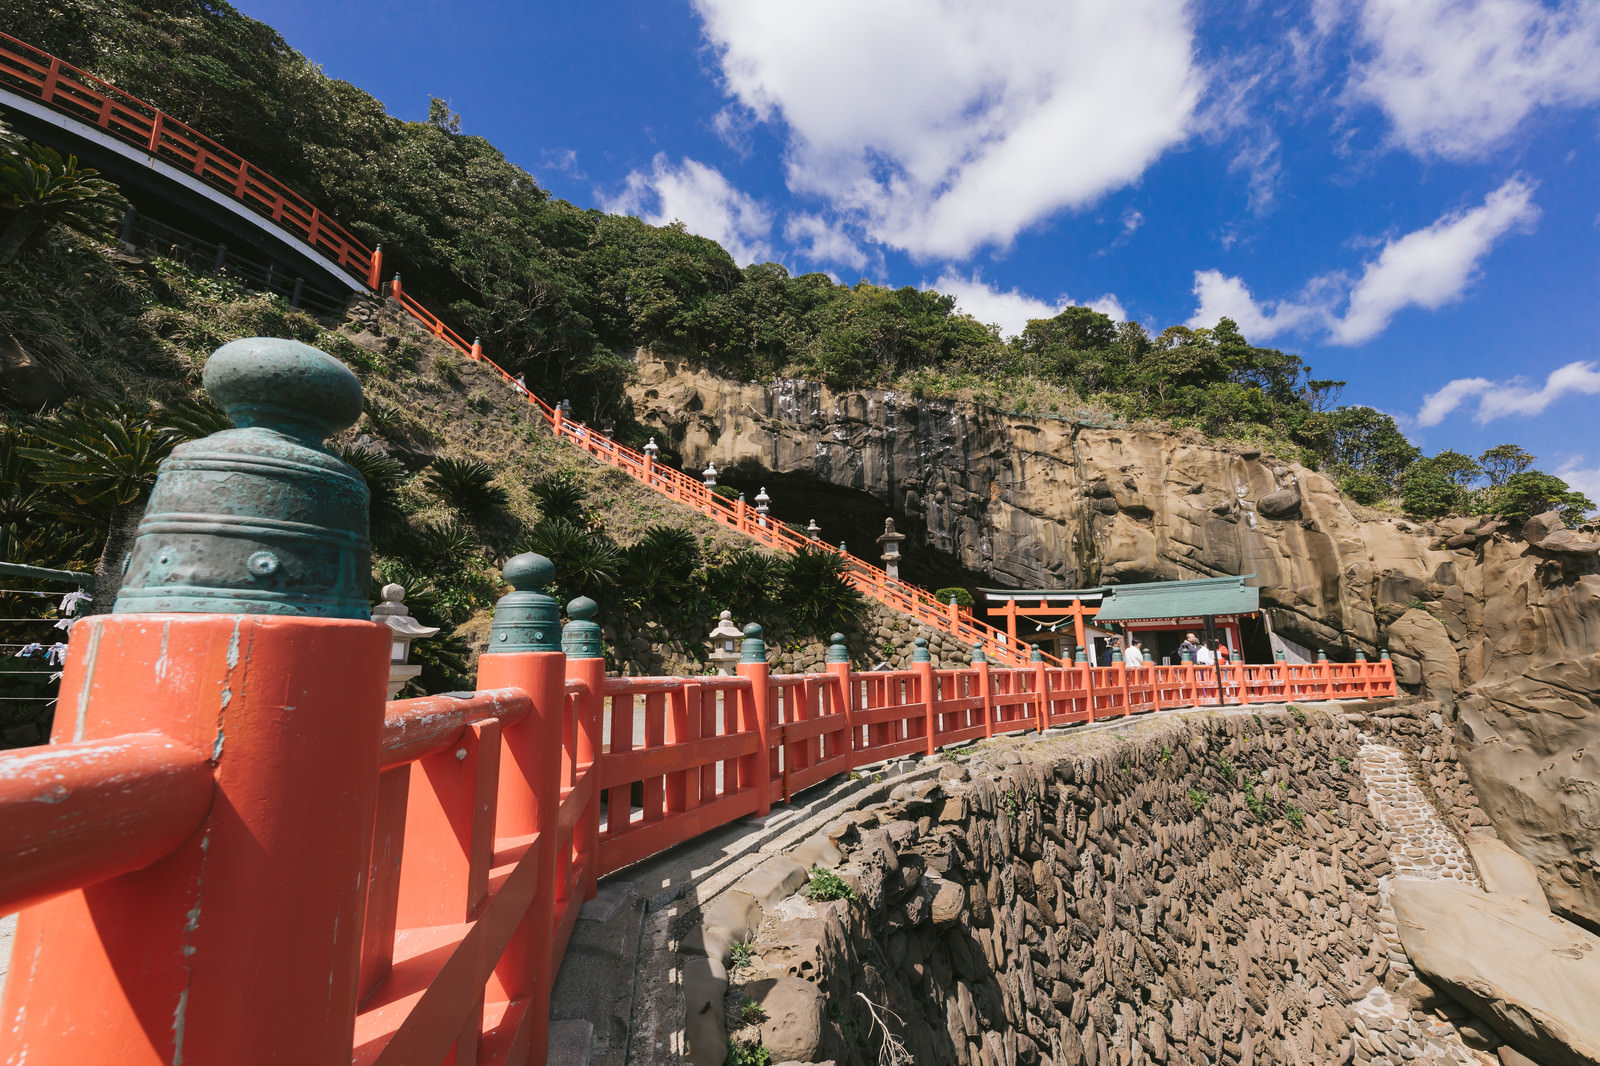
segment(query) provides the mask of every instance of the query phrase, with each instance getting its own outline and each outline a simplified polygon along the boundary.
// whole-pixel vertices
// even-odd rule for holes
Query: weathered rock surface
[[[1466,842],[1486,892],[1509,896],[1542,911],[1549,912],[1549,907],[1538,880],[1537,871],[1531,863],[1495,837],[1475,832],[1467,837]]]
[[[1542,515],[1524,527],[1538,546],[1498,521],[1463,517],[1424,525],[1353,511],[1325,476],[1256,448],[1213,443],[1196,434],[1081,426],[1055,415],[1007,415],[979,405],[885,390],[837,392],[815,382],[740,383],[642,353],[630,395],[639,418],[666,429],[686,461],[810,474],[822,483],[871,492],[905,518],[903,531],[1005,586],[1054,588],[1253,572],[1274,631],[1300,644],[1349,653],[1399,644],[1398,675],[1459,714],[1453,725],[1471,751],[1467,761],[1480,796],[1506,842],[1537,865],[1552,907],[1600,927],[1600,658],[1600,561],[1592,534],[1557,529]]]
[[[1401,881],[1392,886],[1400,938],[1412,965],[1483,1018],[1521,1052],[1548,1066],[1600,1066],[1600,952],[1600,938],[1544,911],[1503,896],[1485,894],[1473,888],[1441,882]]]

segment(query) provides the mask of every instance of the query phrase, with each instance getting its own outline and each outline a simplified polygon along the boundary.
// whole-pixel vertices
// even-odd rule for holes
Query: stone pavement
[[[1468,853],[1419,784],[1403,752],[1361,734],[1360,769],[1368,790],[1369,804],[1380,825],[1394,872],[1379,880],[1378,947],[1389,959],[1389,979],[1351,1005],[1356,1025],[1355,1063],[1373,1066],[1397,1066],[1408,1061],[1475,1066],[1499,1066],[1497,1055],[1469,1046],[1462,1035],[1477,1036],[1470,1014],[1451,1001],[1439,1002],[1433,1011],[1421,1010],[1421,1004],[1390,993],[1389,988],[1400,988],[1433,1006],[1433,1000],[1427,996],[1401,946],[1388,885],[1395,880],[1452,880],[1475,886],[1479,882]]]

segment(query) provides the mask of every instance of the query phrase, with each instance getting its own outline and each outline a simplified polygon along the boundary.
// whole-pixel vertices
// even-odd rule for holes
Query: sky
[[[1600,502],[1600,3],[1527,0],[1311,0],[1307,3],[1141,0],[588,0],[582,3],[242,0],[240,10],[271,25],[329,75],[362,86],[401,119],[424,120],[435,96],[560,198],[661,223],[680,220],[745,262],[770,261],[852,282],[937,288],[1006,336],[1075,302],[1159,330],[1233,318],[1251,342],[1298,353],[1319,377],[1348,381],[1340,401],[1389,412],[1419,448],[1477,453],[1511,441]]]

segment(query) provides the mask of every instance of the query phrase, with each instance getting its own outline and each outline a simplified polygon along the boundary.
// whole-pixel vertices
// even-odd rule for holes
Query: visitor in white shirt
[[[1195,664],[1201,666],[1210,666],[1215,665],[1215,654],[1208,644],[1201,643],[1194,654]]]
[[[1124,652],[1124,664],[1131,669],[1140,668],[1145,664],[1141,647],[1137,640],[1131,640]]]

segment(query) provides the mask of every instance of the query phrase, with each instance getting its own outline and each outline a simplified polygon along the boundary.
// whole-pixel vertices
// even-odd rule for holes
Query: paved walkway
[[[1371,808],[1380,825],[1394,872],[1380,879],[1377,948],[1389,957],[1390,987],[1398,987],[1417,976],[1401,946],[1389,888],[1394,880],[1453,880],[1472,885],[1479,883],[1469,856],[1423,790],[1404,753],[1361,734],[1360,765]],[[1355,1062],[1375,1066],[1398,1066],[1409,1061],[1470,1066],[1499,1066],[1499,1056],[1467,1047],[1454,1024],[1470,1017],[1450,1004],[1445,1018],[1419,1010],[1380,984],[1351,1006],[1357,1021]]]

